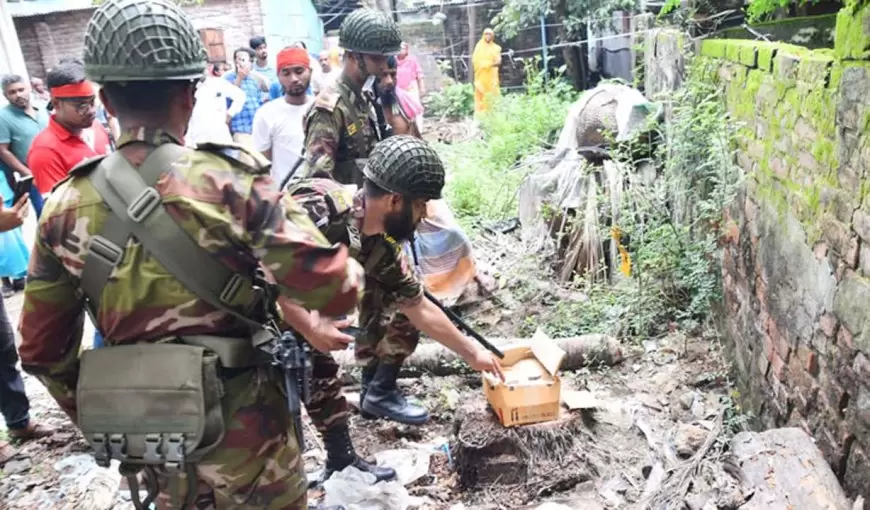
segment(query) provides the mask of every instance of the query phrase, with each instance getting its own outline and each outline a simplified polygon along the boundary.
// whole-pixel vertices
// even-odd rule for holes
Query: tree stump
[[[743,432],[734,437],[731,443],[731,449],[740,469],[745,494],[754,493],[750,500],[741,506],[739,510],[791,510],[808,509],[831,510],[851,510],[851,505],[837,479],[810,436],[798,428],[772,429],[761,433]]]
[[[542,494],[571,489],[579,483],[589,480],[594,470],[587,464],[582,442],[590,436],[583,431],[583,420],[581,414],[564,412],[556,421],[506,428],[502,426],[481,397],[466,404],[456,411],[451,449],[460,487],[469,491],[484,489],[488,492],[499,495],[499,504],[508,504],[503,495],[510,492],[512,503],[523,504]]]

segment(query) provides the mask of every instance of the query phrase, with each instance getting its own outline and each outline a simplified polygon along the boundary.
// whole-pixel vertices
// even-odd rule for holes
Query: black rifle
[[[306,341],[299,339],[292,330],[280,332],[275,319],[279,316],[277,308],[278,293],[275,286],[267,282],[262,270],[258,270],[255,279],[255,294],[259,295],[259,302],[263,304],[261,311],[263,323],[268,325],[267,330],[273,333],[256,347],[266,356],[269,363],[283,372],[288,409],[292,417],[300,451],[304,451],[304,434],[301,416],[301,405],[308,403],[310,395],[310,384],[312,373],[312,363],[310,357],[310,347]]]
[[[305,159],[305,152],[303,148],[302,153],[292,168],[288,175],[283,178],[279,186],[279,190],[283,191],[292,178],[303,163]]]
[[[500,359],[504,359],[504,353],[488,341],[483,337],[451,310],[442,303],[427,290],[424,290],[424,296],[428,299],[447,315],[456,325],[458,328],[479,342],[481,345],[494,354]]]
[[[278,367],[283,372],[287,396],[288,410],[292,417],[300,451],[304,451],[305,445],[303,427],[301,416],[301,405],[308,402],[310,397],[310,383],[312,372],[312,364],[310,358],[310,348],[307,342],[302,341],[291,331],[284,331],[278,341],[273,356],[273,365]]]
[[[504,359],[504,353],[478,333],[454,312],[448,308],[427,290],[424,287],[424,296],[443,312],[461,330],[479,342],[485,348],[494,354],[500,359]],[[417,253],[413,238],[409,242],[414,260],[414,264],[419,268],[419,262]]]

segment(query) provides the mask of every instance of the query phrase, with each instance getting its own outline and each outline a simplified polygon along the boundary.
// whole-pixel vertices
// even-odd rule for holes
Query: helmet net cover
[[[202,76],[207,60],[207,53],[197,32],[183,11],[175,4],[166,0],[109,0],[95,11],[86,27],[84,56],[85,70],[88,78],[98,82],[152,80],[181,80],[194,79]]]
[[[406,135],[397,135],[386,139],[375,146],[363,171],[365,177],[387,191],[412,198],[440,199],[445,182],[445,170],[442,162],[436,151],[425,142],[415,137]]]
[[[347,51],[366,54],[383,55],[390,55],[399,53],[402,40],[398,27],[393,19],[383,12],[371,9],[359,9],[349,14],[342,23],[339,32],[339,45]]]

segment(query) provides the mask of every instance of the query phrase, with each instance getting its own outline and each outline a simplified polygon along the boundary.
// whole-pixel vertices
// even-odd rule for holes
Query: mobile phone
[[[28,195],[30,192],[32,187],[33,179],[32,175],[22,177],[16,181],[13,200],[13,204],[15,204],[20,200],[22,196]]]

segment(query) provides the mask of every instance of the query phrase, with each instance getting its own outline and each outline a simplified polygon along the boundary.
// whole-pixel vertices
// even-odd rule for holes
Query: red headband
[[[71,84],[50,88],[50,93],[53,98],[67,98],[90,97],[95,95],[95,91],[93,85],[90,81],[85,80],[79,83]]]
[[[306,50],[302,48],[293,47],[289,47],[280,51],[277,56],[277,67],[279,71],[286,67],[302,67],[308,69],[310,68],[310,59]]]

